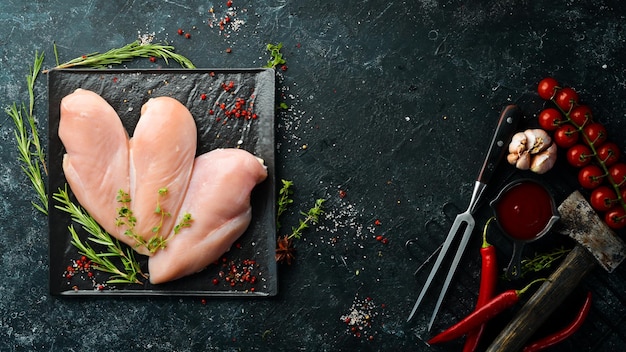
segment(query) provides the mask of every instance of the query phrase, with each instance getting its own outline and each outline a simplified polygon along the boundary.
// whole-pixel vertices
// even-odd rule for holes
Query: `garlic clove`
[[[539,174],[542,174],[548,171],[554,166],[557,156],[557,148],[556,144],[552,144],[549,148],[538,154],[534,155],[530,169],[532,171]]]
[[[518,132],[513,136],[511,141],[509,145],[509,153],[515,153],[520,154],[527,149],[527,137],[525,133],[523,132]]]
[[[525,131],[525,135],[526,135],[529,141],[527,147],[531,154],[536,154],[541,152],[547,149],[552,143],[551,137],[549,136],[547,132],[542,129],[530,129]],[[532,138],[532,145],[530,142]]]
[[[536,142],[536,136],[532,129],[528,129],[523,132],[525,135],[527,139],[527,143],[526,146],[527,150],[530,150],[535,146]]]
[[[523,170],[527,170],[530,168],[531,160],[530,153],[529,155],[528,151],[525,151],[520,154],[519,153],[519,158],[516,163],[515,165],[517,169]]]
[[[515,165],[517,161],[519,158],[520,154],[515,152],[514,152],[507,155],[507,160],[511,165]]]

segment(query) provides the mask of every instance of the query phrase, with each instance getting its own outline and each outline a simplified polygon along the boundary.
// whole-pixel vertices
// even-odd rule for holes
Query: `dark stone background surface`
[[[276,113],[277,177],[295,181],[294,206],[283,216],[284,230],[296,224],[300,210],[307,210],[316,198],[326,198],[326,215],[297,242],[297,262],[279,267],[279,294],[272,299],[132,298],[62,298],[48,295],[48,221],[29,204],[35,197],[18,164],[12,122],[5,113],[0,120],[0,212],[0,351],[438,351],[461,350],[462,341],[430,348],[423,342],[431,335],[425,330],[434,299],[433,294],[411,323],[405,321],[426,276],[412,273],[443,240],[453,214],[465,207],[501,107],[518,100],[530,117],[539,110],[524,97],[543,76],[553,76],[564,84],[574,86],[622,149],[626,148],[626,7],[618,0],[584,1],[558,0],[547,2],[523,0],[473,1],[353,1],[233,0],[235,25],[220,31],[216,21],[226,13],[226,1],[31,1],[5,0],[0,3],[0,101],[3,108],[28,99],[24,81],[36,50],[45,52],[44,69],[54,66],[53,42],[61,60],[125,45],[142,35],[154,34],[154,41],[167,42],[202,68],[260,67],[269,60],[265,44],[283,42],[288,69],[277,71],[277,99],[290,107]],[[590,289],[595,296],[592,311],[580,331],[552,351],[622,351],[626,343],[625,268],[620,266],[612,275],[596,269],[542,330],[543,334],[563,323],[579,304],[578,296]],[[478,291],[480,229],[491,214],[485,205],[476,213],[477,228],[434,328],[440,330],[471,311]],[[574,171],[561,163],[543,179],[559,198],[575,189]],[[343,318],[355,304],[366,304],[372,321],[360,337],[353,336]],[[43,74],[36,84],[36,113],[40,126],[47,126],[47,85]],[[527,248],[526,255],[571,244],[556,234]],[[504,266],[511,252],[511,243],[495,231],[489,233]],[[487,343],[515,312],[515,307],[489,325]],[[157,68],[165,64],[141,59],[125,65],[132,68]],[[500,289],[522,286],[525,282],[501,282]],[[178,27],[192,34],[190,40],[176,34]],[[404,246],[409,239],[417,239],[410,252]],[[389,239],[387,245],[376,240],[377,235]],[[503,172],[493,188],[505,181]]]

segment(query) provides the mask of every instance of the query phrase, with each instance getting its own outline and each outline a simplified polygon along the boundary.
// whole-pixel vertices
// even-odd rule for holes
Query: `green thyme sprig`
[[[281,189],[279,190],[277,202],[277,230],[281,228],[280,217],[288,207],[290,205],[293,203],[293,199],[290,198],[293,193],[292,187],[293,185],[293,181],[281,179],[282,185]]]
[[[153,57],[163,59],[167,64],[170,59],[175,61],[184,68],[192,69],[196,67],[189,59],[182,55],[175,53],[173,46],[167,45],[148,43],[142,43],[139,39],[122,47],[112,49],[104,53],[96,52],[78,57],[64,63],[58,65],[53,69],[58,69],[74,67],[107,68],[112,65],[116,65],[133,60],[138,57],[148,58]],[[56,53],[56,45],[54,46],[55,56],[58,57]],[[44,73],[48,72],[47,69]]]
[[[44,53],[39,54],[36,50],[33,66],[30,67],[30,72],[27,78],[27,88],[29,96],[29,103],[28,107],[23,103],[18,108],[18,104],[14,103],[6,109],[6,113],[11,117],[15,125],[15,129],[14,133],[19,154],[19,160],[22,164],[21,168],[30,181],[38,197],[38,202],[31,202],[36,209],[46,215],[48,214],[48,200],[44,178],[44,174],[47,175],[47,170],[45,161],[45,157],[38,133],[34,115],[34,85],[41,68],[44,58]]]
[[[274,44],[268,43],[266,47],[267,51],[269,51],[271,56],[271,58],[264,67],[267,68],[275,68],[280,65],[284,65],[286,62],[281,51],[283,45],[282,43]]]
[[[553,263],[561,258],[571,251],[569,250],[571,249],[559,248],[547,253],[537,254],[536,253],[535,257],[528,259],[523,259],[521,262],[521,268],[520,277],[523,277],[531,273],[535,273],[550,268]]]
[[[122,190],[118,190],[117,201],[121,205],[117,210],[116,225],[126,227],[124,235],[132,238],[136,243],[135,247],[146,247],[150,253],[154,253],[161,249],[165,248],[168,240],[160,234],[165,218],[171,216],[171,213],[167,212],[161,205],[160,199],[166,195],[168,191],[166,187],[158,189],[158,197],[154,212],[161,217],[158,223],[151,230],[153,236],[147,241],[135,231],[135,227],[137,220],[130,206],[131,199],[129,194]],[[178,234],[182,228],[190,227],[193,220],[190,213],[185,212],[181,220],[174,228],[174,234]]]
[[[322,208],[325,200],[320,198],[315,201],[315,205],[306,212],[299,213],[305,217],[299,220],[299,225],[296,227],[292,227],[292,233],[288,237],[288,239],[295,238],[300,239],[303,231],[313,225],[317,224],[319,220],[319,216],[324,213]]]
[[[72,202],[69,196],[66,185],[65,189],[58,188],[58,192],[53,194],[53,199],[59,203],[55,208],[60,210],[69,214],[74,222],[81,225],[84,230],[90,235],[87,239],[87,241],[103,246],[106,251],[97,251],[87,242],[82,242],[73,225],[69,225],[68,229],[72,237],[71,244],[77,248],[80,254],[86,256],[92,263],[95,269],[112,274],[107,283],[142,284],[140,276],[145,279],[148,277],[142,272],[139,264],[135,258],[133,250],[129,248],[124,251],[119,242],[102,229],[94,219],[86,213],[86,211]],[[121,263],[121,268],[114,262],[114,258]]]
[[[180,222],[174,226],[174,235],[178,234],[183,228],[187,228],[191,226],[193,219],[191,214],[187,212],[185,212]]]

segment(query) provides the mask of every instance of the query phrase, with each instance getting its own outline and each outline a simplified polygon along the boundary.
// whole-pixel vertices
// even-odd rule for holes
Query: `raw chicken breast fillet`
[[[185,195],[190,178],[196,151],[197,137],[196,124],[189,110],[177,100],[169,97],[159,97],[151,99],[142,106],[140,118],[130,142],[130,192],[133,214],[137,220],[134,231],[147,242],[153,237],[158,235],[165,238],[170,234],[175,222],[175,218]],[[152,255],[147,248],[136,248],[140,253]]]
[[[134,240],[124,234],[125,228],[116,226],[116,220],[120,206],[117,197],[119,191],[129,192],[129,141],[127,133],[114,109],[100,95],[88,90],[79,89],[63,98],[60,105],[60,118],[58,134],[66,150],[63,160],[63,169],[66,179],[78,201],[97,222],[109,233],[128,245],[134,245]]]
[[[250,194],[253,188],[267,177],[267,171],[261,160],[241,149],[217,149],[197,157],[195,161],[192,176],[187,193],[177,218],[178,224],[186,212],[192,216],[191,226],[182,228],[179,233],[169,237],[166,248],[159,251],[149,258],[150,283],[156,284],[174,280],[200,271],[210,264],[219,259],[246,230],[251,220]]]

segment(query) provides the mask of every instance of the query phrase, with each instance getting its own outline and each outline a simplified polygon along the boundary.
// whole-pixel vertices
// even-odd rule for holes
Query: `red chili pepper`
[[[539,281],[543,281],[546,279],[539,279],[533,281],[521,290],[508,290],[496,296],[483,306],[475,310],[459,322],[442,332],[429,340],[428,344],[435,344],[449,341],[460,337],[485,323],[506,309],[512,306],[518,302],[520,296],[524,293],[535,283]]]
[[[481,256],[481,273],[479,293],[475,309],[477,309],[488,303],[494,296],[498,277],[498,272],[496,251],[494,246],[487,242],[486,236],[488,225],[496,218],[492,217],[486,223],[483,230],[483,242],[480,250]],[[477,328],[469,332],[464,345],[463,352],[471,352],[475,351],[477,347],[485,327],[484,323]]]
[[[591,307],[591,299],[592,297],[591,292],[588,292],[585,300],[575,319],[563,329],[553,334],[538,340],[525,347],[523,352],[537,352],[554,345],[568,338],[578,330],[585,320]]]

